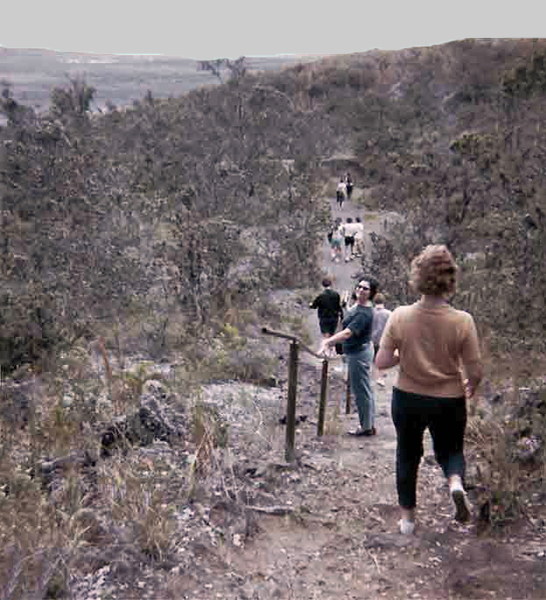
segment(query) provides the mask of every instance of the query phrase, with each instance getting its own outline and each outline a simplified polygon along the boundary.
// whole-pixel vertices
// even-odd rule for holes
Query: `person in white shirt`
[[[364,255],[365,248],[364,241],[364,226],[361,221],[360,217],[356,217],[354,226],[355,230],[355,238],[354,255],[358,257]]]
[[[342,177],[337,185],[336,194],[336,196],[337,202],[340,207],[342,207],[347,194],[347,187],[345,182],[343,178]]]
[[[353,219],[351,217],[347,217],[347,221],[343,226],[344,235],[345,251],[345,262],[352,260],[352,255],[355,242],[355,237],[357,230],[356,223],[353,223]]]

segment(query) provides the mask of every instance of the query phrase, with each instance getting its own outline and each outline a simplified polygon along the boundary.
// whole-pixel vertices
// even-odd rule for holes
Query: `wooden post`
[[[327,392],[328,363],[329,362],[325,358],[322,365],[322,371],[321,386],[320,399],[318,419],[317,430],[317,434],[319,437],[323,435],[324,431],[324,425],[326,404]]]
[[[298,360],[298,342],[292,341],[290,345],[289,370],[288,389],[287,412],[285,455],[286,462],[293,462],[295,458],[294,444],[295,440],[295,428],[296,406],[297,382]]]
[[[346,414],[349,415],[351,411],[351,394],[350,375],[348,365],[347,366],[347,371],[346,392]]]

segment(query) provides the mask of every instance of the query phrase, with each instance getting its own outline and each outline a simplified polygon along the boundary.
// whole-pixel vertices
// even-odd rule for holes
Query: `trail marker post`
[[[346,413],[348,416],[351,412],[351,394],[350,375],[349,370],[347,370],[346,391]]]
[[[322,371],[321,384],[320,397],[318,418],[317,427],[317,436],[322,436],[324,432],[324,424],[326,407],[327,393],[328,362],[328,360],[324,359],[322,365]]]
[[[297,388],[298,356],[299,352],[298,343],[293,340],[290,345],[289,366],[288,391],[287,408],[286,434],[285,453],[285,458],[286,462],[293,462],[295,459],[295,452],[294,448],[295,438],[295,428],[296,410]]]
[[[322,371],[318,418],[317,423],[317,434],[319,437],[323,435],[327,396],[327,388],[328,366],[329,359],[319,355],[309,348],[300,340],[295,336],[281,332],[270,330],[266,327],[262,327],[262,334],[269,335],[286,339],[290,341],[290,350],[288,372],[288,390],[286,420],[285,460],[292,463],[295,459],[295,428],[297,396],[297,384],[299,353],[301,349],[315,357],[322,360]]]

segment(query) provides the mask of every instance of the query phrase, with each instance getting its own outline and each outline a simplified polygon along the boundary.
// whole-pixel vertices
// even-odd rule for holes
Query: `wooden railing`
[[[300,349],[321,360],[322,360],[322,370],[318,417],[317,422],[317,436],[322,436],[324,432],[324,426],[327,397],[328,365],[331,360],[341,360],[340,356],[329,358],[318,354],[307,346],[296,336],[262,327],[263,334],[290,340],[290,348],[288,372],[288,389],[286,419],[285,461],[292,463],[295,459],[295,435],[298,367]],[[350,414],[350,388],[349,377],[347,377],[346,396],[346,414]]]

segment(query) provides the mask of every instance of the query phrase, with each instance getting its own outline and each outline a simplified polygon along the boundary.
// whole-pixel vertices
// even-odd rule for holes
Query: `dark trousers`
[[[319,320],[320,330],[322,334],[328,334],[333,335],[336,331],[338,323],[338,318],[333,319],[331,318],[323,318]]]
[[[423,437],[425,429],[428,428],[432,438],[435,457],[446,477],[457,474],[464,478],[464,462],[463,447],[467,415],[466,410],[465,397],[445,398],[427,396],[405,392],[394,387],[392,399],[391,412],[397,435],[396,470],[397,492],[400,506],[407,509],[413,509],[416,505],[416,493],[418,469],[423,452]]]

